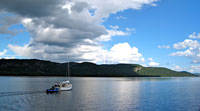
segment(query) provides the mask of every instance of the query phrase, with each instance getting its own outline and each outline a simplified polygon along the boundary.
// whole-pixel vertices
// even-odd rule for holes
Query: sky
[[[124,63],[139,64],[148,67],[164,67],[178,71],[188,71],[194,73],[200,73],[200,32],[199,28],[200,24],[200,8],[198,5],[200,1],[196,0],[114,0],[108,0],[106,1],[98,0],[29,0],[1,0],[0,9],[0,59],[35,59],[48,60],[61,63],[69,61],[80,62],[93,62],[99,64],[111,64]]]

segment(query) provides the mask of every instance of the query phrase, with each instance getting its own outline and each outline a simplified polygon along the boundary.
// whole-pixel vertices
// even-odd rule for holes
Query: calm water
[[[197,78],[86,78],[88,77],[80,78],[76,77],[71,79],[73,86],[73,90],[54,94],[46,94],[45,89],[50,87],[54,82],[59,81],[66,80],[61,77],[0,77],[0,111],[51,111],[93,111],[199,111],[200,107],[200,78],[196,77]]]

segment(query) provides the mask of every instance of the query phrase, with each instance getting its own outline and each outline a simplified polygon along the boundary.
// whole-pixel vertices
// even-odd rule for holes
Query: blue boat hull
[[[57,88],[53,89],[46,89],[46,93],[54,93],[59,92],[59,89]]]

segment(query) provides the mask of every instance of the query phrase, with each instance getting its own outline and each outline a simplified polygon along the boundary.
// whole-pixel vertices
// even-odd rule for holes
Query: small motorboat
[[[57,88],[49,88],[51,89],[46,89],[46,93],[55,93],[59,92],[59,89]]]

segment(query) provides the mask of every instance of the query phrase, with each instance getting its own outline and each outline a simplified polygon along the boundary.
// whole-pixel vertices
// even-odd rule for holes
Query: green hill
[[[187,72],[179,72],[171,70],[166,68],[156,67],[142,67],[141,65],[135,64],[108,64],[98,65],[93,63],[87,62],[80,63],[70,62],[70,75],[73,76],[77,76],[98,77],[170,77],[191,76],[197,76]],[[67,68],[67,63],[57,63],[48,61],[33,59],[25,59],[21,60],[17,59],[1,59],[0,62],[0,75],[5,76],[66,76]]]
[[[149,75],[153,76],[168,77],[179,77],[192,76],[190,75],[195,76],[195,75],[190,74],[192,73],[186,72],[179,72],[171,70],[166,68],[158,67],[143,67],[142,70],[138,71],[138,74],[147,75],[148,76]]]

